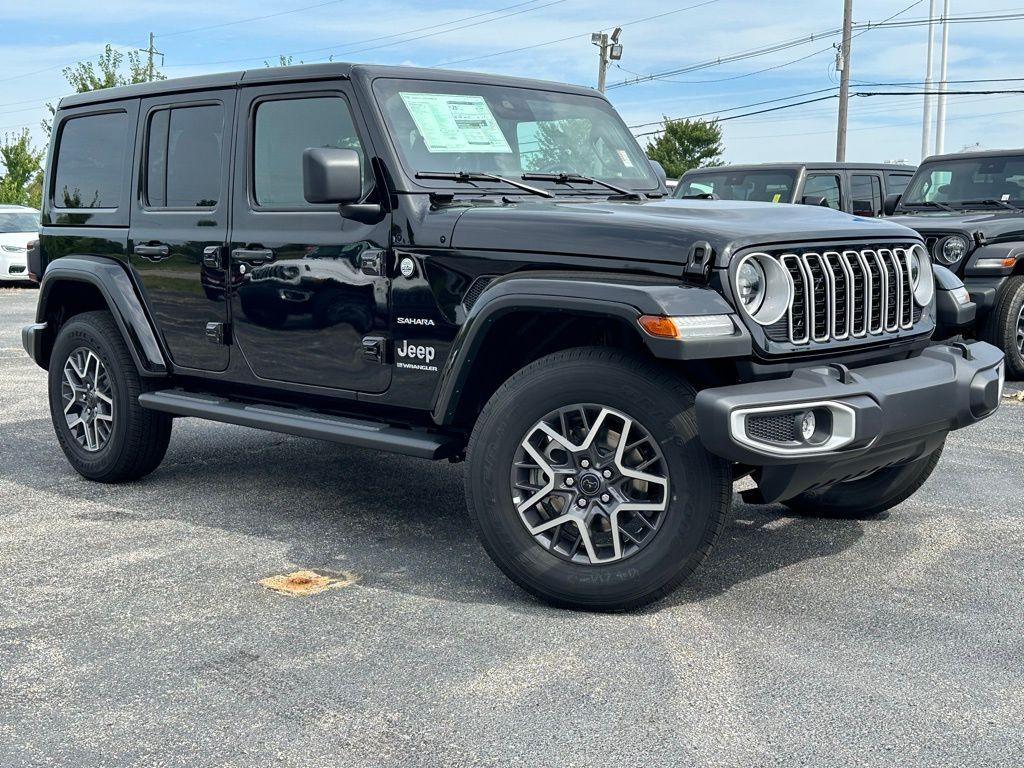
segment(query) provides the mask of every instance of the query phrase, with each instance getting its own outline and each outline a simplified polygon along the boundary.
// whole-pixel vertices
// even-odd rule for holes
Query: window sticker
[[[781,193],[776,193],[773,195],[772,202],[775,203],[779,203],[781,199]]]
[[[487,104],[483,97],[474,95],[441,94],[410,92],[400,92],[401,97],[423,139],[427,151],[431,153],[512,153],[511,149]]]
[[[617,152],[619,158],[623,165],[628,168],[633,168],[634,166],[628,155],[626,151],[622,149],[618,149]]]

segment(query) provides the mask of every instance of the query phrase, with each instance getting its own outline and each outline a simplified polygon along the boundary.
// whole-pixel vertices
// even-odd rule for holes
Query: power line
[[[440,62],[433,66],[445,66],[464,63],[526,51],[584,37],[589,37],[591,32],[579,33],[556,39],[521,47],[494,52],[477,56]],[[611,30],[614,26],[625,27],[643,23],[719,2],[721,0],[706,0],[698,3],[645,17],[602,28],[602,32]]]
[[[329,1],[283,11],[221,23],[195,28],[164,33],[155,36],[161,39],[211,30],[279,17],[303,11],[311,10],[331,5],[336,5],[347,0],[327,0]]]
[[[429,38],[531,12],[566,2],[566,0],[552,0],[537,6],[538,0],[524,0],[526,1],[448,21],[368,39],[314,48],[267,55],[193,63],[187,63],[172,65],[180,67],[198,67],[254,61],[261,61],[279,55],[287,57],[327,51],[337,51],[342,54],[350,54],[383,48]],[[393,42],[353,49],[351,47],[390,39]],[[427,34],[403,37],[430,30],[438,30]],[[499,16],[494,16],[504,11],[512,12]],[[488,16],[495,18],[483,19]]]

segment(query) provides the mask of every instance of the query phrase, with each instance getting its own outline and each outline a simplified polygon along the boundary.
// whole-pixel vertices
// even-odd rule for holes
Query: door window
[[[253,194],[256,205],[280,208],[310,207],[303,195],[302,154],[308,148],[331,147],[359,150],[364,176],[364,190],[366,189],[369,171],[347,102],[341,96],[322,97],[298,98],[264,101],[258,105],[255,116],[253,168],[254,172]]]
[[[221,176],[224,135],[224,111],[221,104],[159,110],[151,115],[148,134],[146,177],[146,198],[149,208],[215,208],[221,195]]]
[[[887,194],[903,194],[913,177],[909,174],[888,174],[886,178],[887,186]]]
[[[840,181],[838,175],[824,174],[808,175],[804,185],[803,196],[820,197],[825,199],[827,206],[837,210],[841,209],[840,196]]]
[[[851,181],[852,213],[856,215],[871,217],[882,215],[882,203],[881,180],[877,175],[857,174],[852,174]]]
[[[127,134],[128,120],[126,112],[115,112],[68,119],[61,128],[53,191],[54,205],[59,208],[75,209],[98,208],[114,209],[118,207],[121,199],[126,154],[130,150]]]

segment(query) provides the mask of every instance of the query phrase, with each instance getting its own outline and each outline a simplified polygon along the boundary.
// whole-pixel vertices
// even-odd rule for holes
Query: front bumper
[[[8,252],[0,249],[0,281],[29,281],[29,277],[26,252]]]
[[[980,421],[996,411],[1000,396],[1002,352],[988,343],[978,342],[965,345],[941,345],[928,348],[917,357],[850,370],[840,367],[804,368],[785,378],[703,390],[696,397],[696,411],[701,440],[710,452],[728,460],[756,468],[761,501],[771,502],[788,499],[814,487],[821,487],[891,465],[905,463],[922,457],[940,447],[948,432]],[[830,410],[835,438],[823,439],[812,445],[774,443],[749,435],[747,416],[777,412],[782,416],[814,408]]]

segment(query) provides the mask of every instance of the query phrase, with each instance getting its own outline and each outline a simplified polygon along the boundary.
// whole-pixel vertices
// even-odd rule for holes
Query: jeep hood
[[[799,205],[727,201],[670,199],[640,202],[560,200],[554,201],[527,201],[498,206],[472,206],[456,221],[451,246],[466,250],[495,250],[599,257],[629,261],[646,261],[683,264],[693,244],[705,240],[713,247],[717,266],[726,266],[734,251],[753,245],[768,246],[795,243],[825,243],[838,240],[899,239],[917,236],[913,231],[889,221],[854,216],[825,208]]]
[[[894,216],[890,220],[912,228],[923,234],[937,233],[960,232],[970,237],[981,232],[989,243],[1024,239],[1024,211],[986,210],[987,211],[953,212],[941,211]]]

